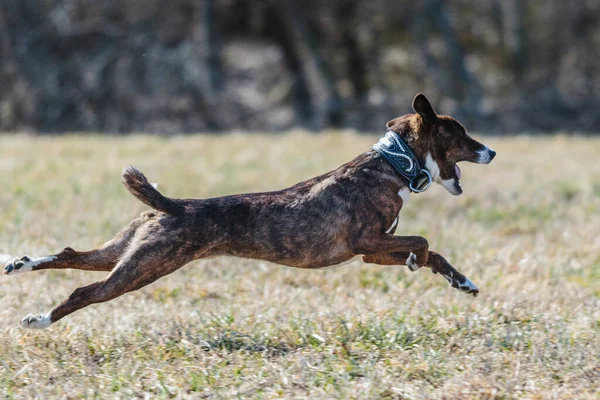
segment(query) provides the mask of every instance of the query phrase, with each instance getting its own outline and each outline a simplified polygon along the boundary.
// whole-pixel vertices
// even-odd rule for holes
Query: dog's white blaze
[[[394,220],[392,224],[385,233],[391,233],[396,227],[399,221],[399,214]]]
[[[477,163],[480,163],[485,164],[490,162],[491,160],[491,153],[489,152],[493,151],[485,145],[484,149],[476,151],[477,155],[478,153],[478,158]]]
[[[430,153],[427,153],[425,160],[425,166],[431,175],[433,181],[439,183],[440,179],[440,172],[439,167],[437,163],[432,157]]]
[[[456,195],[457,191],[455,187],[455,180],[453,177],[452,179],[444,180],[440,180],[440,184],[449,192]]]
[[[408,201],[410,196],[410,189],[406,186],[402,188],[397,192],[399,196],[402,200],[404,206]],[[399,220],[399,213],[394,220],[392,224],[385,233],[390,233],[397,227]]]
[[[399,197],[402,199],[403,205],[405,205],[408,201],[410,197],[410,190],[408,187],[404,186],[405,187],[401,188],[398,192]]]
[[[441,179],[439,167],[436,161],[432,157],[430,153],[427,153],[425,161],[425,166],[430,173],[433,181],[441,185],[449,192],[453,194],[457,193],[455,185],[455,179],[453,178],[445,180]]]
[[[50,313],[48,313],[37,316],[30,314],[21,321],[21,327],[29,329],[44,329],[51,325],[51,320]],[[27,321],[30,320],[32,321]]]

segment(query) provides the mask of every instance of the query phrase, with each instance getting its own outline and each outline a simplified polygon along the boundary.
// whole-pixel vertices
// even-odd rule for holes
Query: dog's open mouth
[[[451,194],[458,195],[462,194],[462,189],[459,182],[461,175],[461,171],[459,167],[455,163],[455,173],[456,177],[454,181],[454,190]]]

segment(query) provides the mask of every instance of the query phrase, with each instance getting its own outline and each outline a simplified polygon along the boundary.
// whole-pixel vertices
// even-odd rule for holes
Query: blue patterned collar
[[[416,156],[404,140],[396,132],[388,131],[385,136],[372,146],[372,149],[379,154],[406,180],[411,191],[418,193],[423,192],[431,186],[432,182],[432,178],[428,170],[421,164]]]

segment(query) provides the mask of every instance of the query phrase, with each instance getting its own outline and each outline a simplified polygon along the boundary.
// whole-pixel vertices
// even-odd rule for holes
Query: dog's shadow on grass
[[[290,352],[295,350],[303,346],[296,345],[292,345],[272,339],[257,339],[245,334],[233,331],[220,332],[216,337],[205,339],[201,339],[199,344],[207,351],[219,351],[223,350],[230,351],[238,351],[254,353],[263,353],[273,357],[285,356]]]

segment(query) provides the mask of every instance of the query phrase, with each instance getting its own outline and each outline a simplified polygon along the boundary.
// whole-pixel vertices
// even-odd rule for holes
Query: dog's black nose
[[[490,149],[489,148],[490,161],[492,161],[496,155],[496,152]]]

